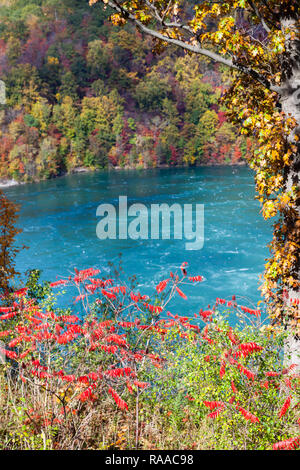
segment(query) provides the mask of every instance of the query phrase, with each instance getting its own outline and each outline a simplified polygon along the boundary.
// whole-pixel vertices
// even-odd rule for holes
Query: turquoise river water
[[[253,173],[246,167],[206,167],[191,169],[160,169],[135,171],[129,170],[76,174],[39,183],[11,187],[5,190],[6,194],[21,205],[19,225],[24,229],[17,242],[30,246],[28,250],[22,251],[17,258],[17,267],[22,273],[31,268],[41,269],[43,279],[54,281],[59,276],[67,276],[76,268],[98,267],[105,275],[109,271],[108,262],[118,262],[118,254],[122,252],[122,262],[126,277],[134,274],[138,276],[141,292],[151,294],[159,281],[169,276],[170,270],[175,271],[184,260],[189,263],[189,275],[204,275],[204,282],[196,286],[184,286],[189,301],[177,297],[172,304],[172,312],[186,315],[194,313],[214,302],[216,297],[230,298],[233,294],[245,297],[255,303],[261,298],[258,289],[260,275],[263,271],[265,259],[268,255],[267,243],[271,238],[271,226],[263,220],[258,203],[255,198]],[[186,240],[171,239],[139,240],[99,240],[96,235],[96,226],[100,219],[95,213],[99,204],[109,203],[118,208],[118,196],[128,196],[128,204],[141,203],[150,208],[151,204],[185,204],[204,204],[204,247],[199,250],[186,250]]]

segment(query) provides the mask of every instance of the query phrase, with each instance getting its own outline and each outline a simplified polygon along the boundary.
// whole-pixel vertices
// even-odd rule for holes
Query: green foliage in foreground
[[[181,430],[184,436],[189,423],[199,428],[200,438],[207,442],[207,429],[209,437],[209,447],[216,449],[269,449],[271,443],[287,440],[290,436],[291,429],[297,430],[297,410],[289,411],[289,415],[279,420],[279,411],[285,400],[289,388],[280,389],[278,380],[272,381],[265,373],[282,370],[280,353],[283,346],[284,333],[256,325],[231,328],[227,319],[223,318],[216,314],[209,336],[214,342],[213,344],[193,339],[179,339],[177,329],[169,331],[160,345],[162,356],[166,359],[165,368],[150,372],[145,376],[153,385],[148,397],[154,407],[156,402],[160,402],[162,412],[169,416],[168,427],[170,434],[175,430]],[[248,378],[237,367],[228,365],[226,355],[230,353],[230,341],[228,341],[228,333],[239,338],[241,344],[258,344],[263,347],[263,351],[253,354],[248,358],[239,360],[247,370],[255,371],[255,379]],[[243,415],[236,410],[240,407],[249,411],[260,420],[254,423],[247,421]],[[220,409],[220,414],[207,419],[210,409],[205,406],[206,401],[220,403],[212,409],[212,413]],[[296,404],[299,399],[299,387],[292,403]],[[221,372],[223,356],[225,368],[224,377]],[[222,409],[221,402],[226,403],[226,407]],[[216,331],[220,328],[222,332]]]

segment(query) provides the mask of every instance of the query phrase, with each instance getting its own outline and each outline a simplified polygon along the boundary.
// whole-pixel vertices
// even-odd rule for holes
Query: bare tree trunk
[[[285,175],[285,189],[290,192],[293,186],[299,187],[300,181],[300,44],[299,40],[292,39],[291,35],[287,34],[285,46],[286,48],[286,61],[282,62],[284,80],[280,102],[281,100],[282,109],[286,116],[294,118],[298,124],[288,137],[289,143],[294,145],[299,149],[294,157],[293,161]],[[300,336],[291,332],[286,341],[284,353],[286,365],[297,364],[300,370]],[[285,222],[289,228],[290,233],[294,233],[296,243],[300,242],[299,232],[300,230],[300,202],[298,199],[295,214],[291,217],[287,214]],[[281,22],[284,31],[287,28],[296,32],[298,31],[298,26],[296,20],[289,18],[285,18]],[[293,275],[300,283],[300,262],[299,264],[300,255],[298,251],[297,261],[293,269]],[[289,299],[300,299],[299,286],[295,289],[287,288]],[[296,307],[299,311],[295,313],[299,322],[300,306]]]
[[[297,370],[299,370],[300,368],[300,339],[298,335],[293,335],[291,332],[285,342],[284,349],[284,367],[288,367],[293,364],[297,365]]]

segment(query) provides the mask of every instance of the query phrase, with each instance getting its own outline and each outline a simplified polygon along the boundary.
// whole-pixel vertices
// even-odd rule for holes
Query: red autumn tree
[[[6,294],[9,290],[11,281],[18,273],[15,268],[15,258],[20,249],[15,246],[15,239],[17,234],[22,231],[15,226],[18,216],[19,207],[14,203],[5,197],[4,191],[0,191],[0,294]]]

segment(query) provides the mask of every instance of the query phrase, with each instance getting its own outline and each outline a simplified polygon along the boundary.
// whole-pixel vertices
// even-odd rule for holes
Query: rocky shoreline
[[[8,179],[10,180],[0,180],[0,188],[4,188],[3,189],[13,186],[19,185],[25,183],[19,182],[13,179]]]

